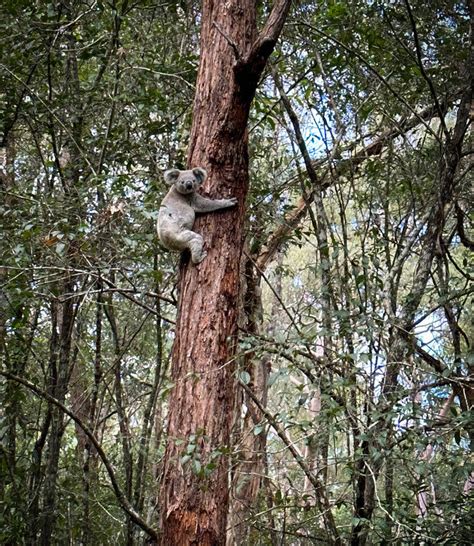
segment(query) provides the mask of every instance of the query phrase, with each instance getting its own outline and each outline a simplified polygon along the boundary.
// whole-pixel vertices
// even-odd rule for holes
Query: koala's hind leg
[[[178,243],[179,242],[183,249],[188,248],[191,253],[191,259],[194,264],[197,264],[203,261],[207,254],[203,249],[204,242],[202,236],[190,230],[183,230],[176,238]]]

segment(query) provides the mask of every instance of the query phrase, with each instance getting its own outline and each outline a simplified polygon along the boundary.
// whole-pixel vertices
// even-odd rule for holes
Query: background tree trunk
[[[235,417],[235,427],[233,435],[233,448],[235,459],[232,465],[231,494],[226,544],[232,546],[249,543],[249,536],[252,512],[258,496],[265,470],[266,432],[264,417],[258,408],[244,391],[240,389],[242,395],[237,398]],[[243,258],[241,266],[242,270],[241,285],[242,295],[240,328],[248,335],[258,335],[261,330],[262,315],[261,276],[256,270],[252,261],[247,255]],[[249,375],[249,384],[263,406],[267,406],[268,378],[271,367],[271,360],[268,354],[257,355],[253,352],[247,352],[243,360],[243,367]],[[255,433],[255,426],[261,426],[261,432]],[[246,410],[243,415],[243,404]]]
[[[220,2],[207,0],[202,3],[201,54],[188,159],[189,167],[202,166],[209,170],[204,192],[212,197],[237,197],[240,205],[234,210],[207,215],[197,221],[196,230],[203,235],[208,256],[200,266],[186,266],[182,268],[176,334],[172,356],[172,378],[175,385],[170,397],[168,439],[165,457],[161,496],[162,544],[224,544],[228,503],[228,459],[225,451],[229,446],[236,388],[232,358],[236,348],[239,286],[239,266],[243,242],[244,203],[248,188],[248,145],[246,129],[250,105],[267,59],[274,47],[289,8],[290,1],[278,0],[265,26],[257,38],[255,3],[251,0]]]

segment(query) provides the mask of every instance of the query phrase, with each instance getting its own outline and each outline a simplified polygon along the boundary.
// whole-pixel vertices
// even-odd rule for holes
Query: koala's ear
[[[164,174],[164,179],[167,184],[171,185],[175,183],[179,176],[181,172],[177,169],[170,169],[172,170],[167,170]]]
[[[205,180],[207,177],[207,172],[205,169],[201,168],[197,167],[199,168],[194,168],[192,171],[194,175],[200,184],[202,184]]]

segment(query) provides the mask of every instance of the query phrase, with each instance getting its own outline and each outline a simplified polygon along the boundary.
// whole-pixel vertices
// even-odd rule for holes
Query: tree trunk
[[[429,484],[427,484],[425,478],[419,474],[417,482],[418,489],[416,492],[416,513],[419,518],[426,518],[428,514],[428,509],[429,505],[428,500],[428,496]],[[454,400],[455,396],[453,391],[444,403],[438,414],[438,421],[443,422],[446,418],[450,408]],[[420,461],[429,463],[433,455],[434,447],[432,443],[429,443],[424,450],[418,457]],[[431,485],[433,485],[432,478],[431,479]],[[434,497],[432,503],[434,506]]]
[[[199,266],[187,265],[181,270],[180,289],[176,335],[172,355],[172,376],[175,386],[170,396],[168,434],[161,494],[162,544],[190,544],[211,545],[224,544],[228,503],[228,460],[221,450],[228,448],[234,407],[235,391],[233,356],[236,349],[239,287],[239,265],[243,242],[244,203],[248,188],[248,146],[246,129],[250,105],[263,69],[279,35],[289,8],[290,0],[278,0],[261,33],[257,36],[255,2],[248,0],[220,2],[204,0],[202,9],[201,54],[188,159],[189,166],[203,166],[209,171],[204,191],[210,196],[237,197],[240,205],[233,210],[206,215],[196,223],[195,229],[204,236],[208,256]]]
[[[51,350],[57,349],[54,338],[58,335],[57,351],[57,359],[54,354],[50,356],[51,372],[49,393],[60,403],[64,403],[68,388],[69,379],[72,336],[75,318],[75,299],[69,298],[62,304],[53,303],[52,318]],[[44,495],[42,515],[40,545],[47,546],[53,542],[53,533],[57,516],[56,508],[57,504],[57,480],[59,472],[59,465],[61,444],[64,431],[64,414],[59,408],[55,407],[51,409],[51,425],[48,443],[48,458],[46,466],[44,484]],[[72,282],[68,280],[64,284],[64,293],[72,294],[74,290]],[[53,316],[57,315],[57,323]],[[57,327],[58,334],[53,330]]]
[[[266,429],[263,416],[251,399],[242,391],[242,397],[238,397],[235,415],[236,424],[233,440],[233,450],[237,452],[232,466],[231,495],[226,542],[227,546],[236,546],[249,543],[249,536],[251,521],[251,515],[259,493],[264,472],[266,443]],[[241,279],[242,301],[241,305],[242,311],[240,327],[249,336],[259,334],[262,319],[261,276],[256,270],[251,259],[245,256],[241,265],[243,273]],[[267,406],[268,380],[271,362],[267,354],[257,357],[255,353],[249,351],[243,359],[243,367],[250,377],[249,384],[263,406]],[[262,430],[255,435],[255,427],[260,424]],[[242,419],[242,404],[245,404],[246,412]]]

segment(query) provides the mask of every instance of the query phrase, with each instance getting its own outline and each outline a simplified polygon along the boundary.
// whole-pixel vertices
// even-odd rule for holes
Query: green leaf
[[[276,381],[279,378],[280,374],[279,372],[272,372],[269,376],[267,382],[268,387],[271,387]]]
[[[181,457],[180,462],[183,466],[189,461],[190,461],[192,457],[189,455],[185,455]]]
[[[256,436],[260,434],[264,429],[263,425],[259,425],[261,424],[257,425],[256,425],[253,430],[253,434]]]
[[[250,382],[251,381],[251,377],[249,373],[248,372],[244,370],[239,373],[239,377],[241,382],[246,385],[248,385]]]
[[[194,473],[198,475],[201,474],[202,467],[201,463],[198,459],[194,459],[192,465]]]

